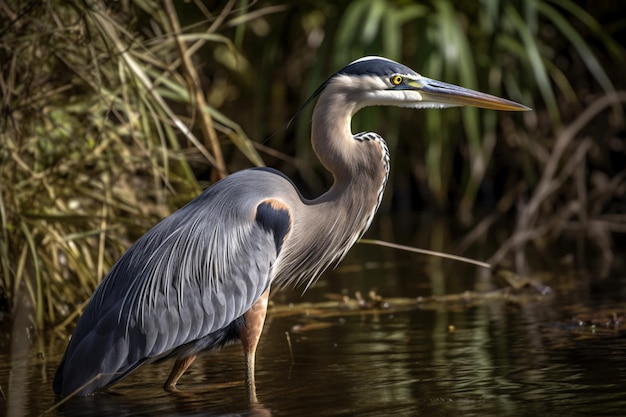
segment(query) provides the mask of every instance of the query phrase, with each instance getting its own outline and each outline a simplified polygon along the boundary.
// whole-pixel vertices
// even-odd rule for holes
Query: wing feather
[[[276,179],[283,186],[292,186],[270,171],[250,170],[234,174],[215,184],[190,203],[159,223],[138,240],[118,261],[96,290],[80,319],[55,377],[54,390],[66,396],[80,388],[80,394],[87,394],[112,384],[144,363],[177,353],[182,348],[186,356],[195,349],[211,347],[210,336],[220,332],[233,333],[228,327],[237,321],[270,285],[272,268],[281,248],[275,243],[286,236],[284,221],[289,219],[288,212],[282,213],[282,219],[267,211],[265,217],[272,215],[273,223],[261,222],[257,215],[257,205],[278,187]],[[266,187],[258,185],[262,176]]]

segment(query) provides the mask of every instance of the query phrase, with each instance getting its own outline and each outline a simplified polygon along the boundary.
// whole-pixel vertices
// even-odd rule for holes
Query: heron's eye
[[[392,84],[396,86],[401,84],[403,81],[403,77],[399,75],[393,75],[390,80]]]

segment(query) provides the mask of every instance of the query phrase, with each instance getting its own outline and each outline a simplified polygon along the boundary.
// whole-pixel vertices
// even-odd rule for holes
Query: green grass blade
[[[523,43],[527,57],[527,61],[531,68],[537,84],[552,120],[556,123],[560,123],[560,114],[556,100],[540,50],[537,40],[517,11],[512,5],[505,6],[505,14],[508,20],[514,27]]]
[[[545,3],[540,3],[539,9],[543,15],[551,21],[570,42],[571,45],[575,48],[590,72],[606,92],[611,92],[615,90],[613,84],[604,70],[602,66],[591,50],[587,43],[577,31],[568,21],[565,17],[556,10]]]

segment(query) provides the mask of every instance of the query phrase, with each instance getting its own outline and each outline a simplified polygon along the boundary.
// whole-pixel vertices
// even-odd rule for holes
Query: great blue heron
[[[334,184],[326,193],[312,200],[305,199],[286,175],[269,168],[254,168],[235,173],[214,184],[195,199],[159,223],[144,235],[120,258],[95,291],[78,323],[54,378],[53,390],[63,396],[73,394],[86,395],[111,386],[144,364],[170,357],[175,358],[174,366],[165,384],[165,389],[174,390],[178,380],[200,352],[217,349],[240,338],[245,354],[247,383],[251,402],[256,400],[254,381],[255,353],[265,319],[270,288],[301,284],[310,286],[329,265],[336,264],[369,226],[382,198],[389,171],[389,152],[384,140],[375,133],[351,133],[351,117],[365,106],[384,105],[418,108],[460,106],[466,105],[498,110],[523,111],[529,108],[511,101],[426,78],[402,64],[380,57],[365,57],[351,63],[324,82],[307,102],[319,96],[313,115],[311,139],[313,148],[322,163],[334,175]]]

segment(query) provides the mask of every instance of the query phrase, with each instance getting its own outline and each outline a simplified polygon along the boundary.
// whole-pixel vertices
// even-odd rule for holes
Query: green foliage
[[[610,96],[625,67],[624,50],[603,22],[571,0],[502,1],[396,0],[224,2],[217,10],[211,3],[156,0],[64,2],[56,0],[21,2],[13,0],[0,7],[0,72],[2,111],[0,138],[0,295],[12,306],[24,299],[34,307],[35,324],[65,323],[75,317],[75,306],[84,301],[121,253],[151,225],[197,195],[207,179],[213,181],[232,170],[264,163],[257,150],[263,150],[269,163],[290,175],[312,195],[324,190],[330,180],[313,155],[309,139],[312,105],[296,119],[295,128],[282,128],[299,106],[332,72],[362,55],[381,55],[404,62],[427,76],[505,97],[535,108],[535,112],[519,115],[468,108],[406,112],[395,109],[365,109],[355,118],[353,131],[370,130],[380,132],[391,147],[394,169],[385,202],[389,207],[392,196],[403,208],[414,203],[408,189],[419,193],[420,206],[454,211],[466,222],[473,218],[481,191],[488,188],[497,214],[511,211],[517,201],[531,200],[517,228],[528,236],[543,236],[558,229],[540,221],[545,213],[559,213],[559,205],[581,208],[566,212],[588,220],[625,205],[618,195],[625,188],[623,166],[612,166],[601,141],[578,141],[575,134],[584,129],[577,118],[592,96]],[[615,131],[622,125],[618,95],[585,113],[585,124],[612,108]],[[594,233],[610,248],[610,237],[594,228]],[[565,125],[568,136],[557,134]]]
[[[198,131],[217,137],[217,132],[227,138],[254,164],[261,165],[262,160],[241,128],[206,102],[200,108],[203,93],[198,83],[188,82],[191,74],[181,65],[181,57],[190,51],[178,48],[172,26],[179,18],[174,14],[165,14],[159,1],[145,0],[133,3],[130,10],[105,8],[105,2],[9,2],[0,9],[0,20],[9,24],[2,29],[0,44],[3,126],[0,136],[0,263],[1,267],[0,296],[5,297],[11,307],[22,301],[34,306],[36,327],[65,318],[78,302],[87,299],[97,284],[119,256],[136,238],[174,209],[197,195],[200,188],[190,161],[196,160],[216,166],[225,163],[208,150],[212,144],[197,138]],[[186,32],[180,37],[195,48],[223,45],[234,51],[231,40],[215,32],[219,25],[193,32]],[[140,27],[143,34],[134,29],[143,18],[150,24]]]
[[[331,52],[334,68],[366,54],[378,54],[401,60],[418,69],[426,76],[504,96],[548,112],[552,125],[558,128],[562,121],[557,96],[578,100],[568,76],[553,62],[559,52],[550,43],[559,36],[577,52],[585,67],[606,93],[615,89],[589,43],[601,42],[614,58],[623,62],[623,49],[589,13],[568,0],[516,2],[496,0],[485,0],[479,3],[435,0],[421,2],[378,0],[358,0],[349,3],[342,15]],[[427,183],[434,206],[445,207],[449,204],[450,191],[461,197],[454,205],[463,217],[468,217],[473,208],[478,190],[492,158],[495,142],[496,121],[511,117],[466,107],[461,111],[465,135],[459,135],[453,126],[458,125],[458,111],[426,111],[416,124],[425,142],[413,145],[415,150],[422,150],[425,165],[419,181]],[[368,116],[367,127],[358,122],[357,129],[378,125],[395,149],[400,127],[396,123],[380,126],[390,118],[386,115],[374,121]],[[455,174],[452,162],[459,151],[464,155],[461,178]],[[593,40],[584,39],[573,24],[573,20],[595,36]],[[558,31],[558,35],[542,36],[541,29],[548,26]],[[526,115],[528,123],[533,123],[533,115]],[[454,191],[449,188],[460,180]]]

